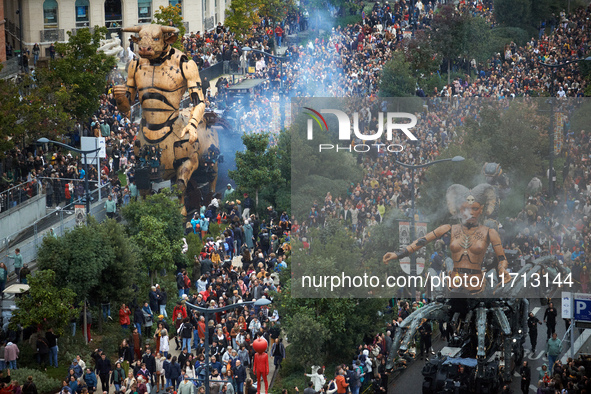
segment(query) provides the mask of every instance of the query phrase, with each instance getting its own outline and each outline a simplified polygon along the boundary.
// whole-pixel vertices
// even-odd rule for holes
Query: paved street
[[[535,354],[533,354],[528,336],[524,345],[525,360],[528,360],[532,371],[532,377],[530,389],[531,393],[535,393],[537,389],[536,385],[537,381],[538,372],[543,364],[549,362],[545,356],[546,340],[546,324],[538,325],[538,337]],[[417,360],[410,365],[407,369],[389,388],[389,394],[400,393],[416,393],[418,388],[418,382],[423,382],[422,371],[425,361]],[[565,335],[565,325],[561,315],[560,298],[553,298],[554,305],[558,312],[556,331],[560,340]],[[539,299],[530,299],[530,309],[539,320],[543,322],[543,318],[546,307],[540,305]],[[516,372],[511,387],[515,393],[521,393],[519,376]],[[443,348],[447,343],[443,340],[439,339],[433,343],[433,348],[436,353]],[[570,343],[566,339],[563,344],[563,355],[570,356]],[[575,342],[579,335],[578,328],[575,332]],[[587,338],[589,333],[585,333],[583,338]]]

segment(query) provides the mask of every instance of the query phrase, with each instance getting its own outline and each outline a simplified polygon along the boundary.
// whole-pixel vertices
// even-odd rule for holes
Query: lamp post
[[[278,60],[280,64],[280,102],[281,122],[280,127],[282,130],[285,126],[285,102],[284,97],[283,74],[283,62],[289,59],[288,57],[283,57],[277,56],[260,50],[254,49],[246,46],[241,49],[246,52],[251,51],[257,53],[259,53],[272,58]]]
[[[101,150],[101,147],[93,150],[81,150],[60,142],[47,139],[48,138],[41,138],[36,141],[41,144],[45,144],[49,143],[61,146],[67,149],[78,153],[84,155],[84,168],[85,174],[84,181],[85,185],[86,207],[86,215],[90,215],[90,195],[88,178],[89,176],[88,169],[87,156],[88,154],[97,152]]]
[[[394,160],[395,163],[405,168],[411,169],[411,181],[410,185],[411,189],[411,212],[410,235],[411,242],[414,241],[416,236],[415,231],[415,192],[414,183],[415,169],[425,168],[442,162],[460,162],[466,160],[461,156],[455,156],[454,158],[442,159],[418,165],[411,165]],[[417,276],[416,256],[413,252],[410,256],[410,276]],[[416,290],[414,286],[411,286],[411,297],[414,298]]]
[[[552,73],[551,83],[550,90],[551,101],[550,120],[549,140],[550,144],[549,151],[549,168],[548,172],[549,188],[549,198],[554,198],[554,188],[553,175],[554,171],[553,167],[554,155],[554,121],[555,95],[554,88],[555,70],[560,67],[566,66],[566,65],[583,61],[591,61],[591,55],[590,57],[572,60],[563,63],[557,64],[551,64],[540,62],[540,65],[551,69]]]
[[[210,317],[217,313],[247,306],[265,306],[271,304],[271,300],[264,298],[262,298],[255,301],[250,301],[232,304],[219,308],[205,308],[194,305],[188,302],[184,302],[187,306],[201,313],[205,317],[204,348],[206,373],[204,381],[205,391],[206,394],[210,394],[209,380],[210,368],[209,343],[209,331],[208,324]],[[197,379],[201,381],[201,378]]]

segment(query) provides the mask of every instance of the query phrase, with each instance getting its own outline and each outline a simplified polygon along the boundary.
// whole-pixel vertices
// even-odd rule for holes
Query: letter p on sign
[[[575,314],[580,316],[587,307],[587,303],[586,302],[577,300],[576,302],[575,311],[576,311]]]

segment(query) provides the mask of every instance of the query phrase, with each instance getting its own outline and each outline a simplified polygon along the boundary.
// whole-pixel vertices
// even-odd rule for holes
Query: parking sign
[[[584,321],[591,321],[591,294],[585,294],[577,293],[574,297],[574,316],[575,320]]]

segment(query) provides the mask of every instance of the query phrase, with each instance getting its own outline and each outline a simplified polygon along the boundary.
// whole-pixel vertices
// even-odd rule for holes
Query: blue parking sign
[[[578,298],[575,294],[574,305],[574,319],[581,321],[591,321],[591,299],[587,299],[591,297]]]

